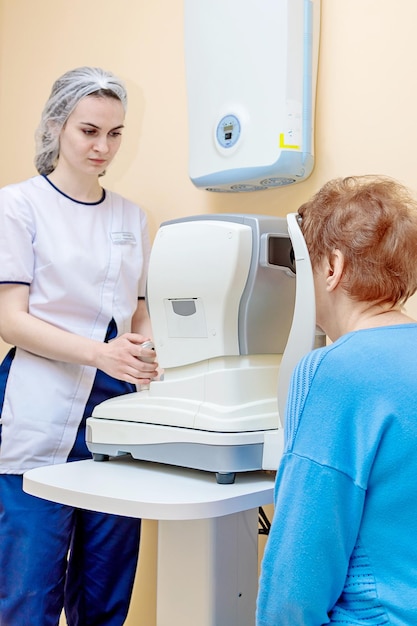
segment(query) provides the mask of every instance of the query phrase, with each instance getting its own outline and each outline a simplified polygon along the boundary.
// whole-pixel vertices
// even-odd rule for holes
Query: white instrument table
[[[258,571],[258,507],[272,503],[273,498],[274,476],[261,472],[241,473],[236,475],[235,484],[217,485],[215,475],[207,472],[138,461],[128,457],[118,457],[104,463],[89,460],[37,468],[24,473],[23,489],[34,496],[85,509],[159,521],[158,530],[157,626],[254,626]]]

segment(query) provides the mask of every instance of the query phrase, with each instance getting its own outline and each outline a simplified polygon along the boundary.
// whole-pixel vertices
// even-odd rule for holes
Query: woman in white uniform
[[[0,623],[9,626],[57,626],[64,605],[69,626],[82,625],[122,626],[127,614],[138,556],[140,525],[138,520],[94,513],[52,503],[30,496],[22,491],[22,473],[31,468],[91,457],[85,443],[85,421],[96,404],[108,398],[136,390],[136,384],[147,384],[157,375],[157,364],[140,360],[152,354],[140,345],[151,337],[150,325],[144,300],[146,274],[150,247],[145,214],[137,205],[101,187],[100,180],[119,149],[126,108],[126,91],[119,78],[98,68],[81,67],[68,72],[55,82],[37,133],[36,165],[39,175],[0,190],[0,336],[13,347],[0,368]]]

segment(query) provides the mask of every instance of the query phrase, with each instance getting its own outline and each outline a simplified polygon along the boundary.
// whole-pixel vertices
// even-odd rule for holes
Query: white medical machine
[[[320,20],[320,0],[184,0],[185,58],[188,113],[189,175],[194,185],[205,190],[224,192],[241,192],[267,189],[302,181],[310,175],[314,164],[314,115],[318,60]]]
[[[283,439],[282,423],[290,376],[295,363],[314,346],[316,334],[314,289],[310,262],[305,243],[294,213],[285,218],[239,214],[213,214],[194,216],[164,223],[159,229],[152,248],[147,285],[147,297],[158,361],[164,372],[162,380],[152,381],[147,389],[106,401],[96,407],[87,422],[87,444],[95,460],[104,460],[112,456],[131,454],[134,458],[215,472],[218,483],[232,483],[237,472],[277,468],[282,451]]]

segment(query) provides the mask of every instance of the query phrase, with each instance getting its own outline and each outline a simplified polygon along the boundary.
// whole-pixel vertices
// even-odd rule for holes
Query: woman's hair
[[[125,110],[127,105],[127,96],[125,87],[122,81],[111,73],[96,67],[80,67],[67,72],[54,82],[51,93],[42,113],[40,124],[35,135],[36,142],[35,165],[37,170],[40,174],[47,175],[55,169],[59,153],[59,139],[61,131],[69,116],[82,98],[93,95],[99,97],[111,97],[120,100]]]
[[[301,206],[298,211],[301,221],[300,225],[309,251],[314,270],[324,258],[329,258],[333,250],[338,249],[343,253],[345,262],[341,285],[351,297],[361,301],[402,304],[417,290],[417,203],[408,189],[396,181],[387,177],[369,175],[336,179],[330,181],[319,190],[312,199]]]

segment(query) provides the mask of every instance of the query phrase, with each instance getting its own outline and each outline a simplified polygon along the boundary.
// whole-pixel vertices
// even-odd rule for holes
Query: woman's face
[[[120,146],[124,119],[124,109],[122,104],[118,99],[106,97],[87,96],[80,101],[68,118],[61,132],[58,163],[60,170],[64,167],[73,173],[98,176],[104,172],[112,161]]]

